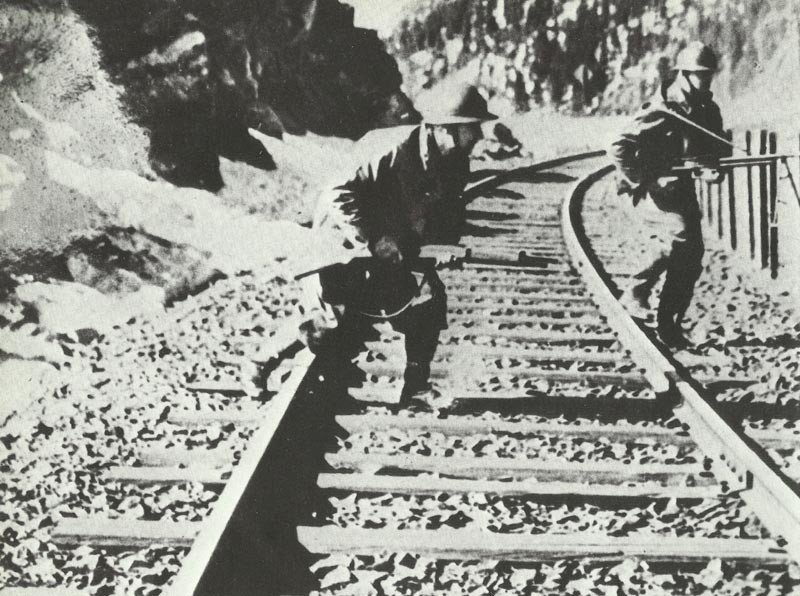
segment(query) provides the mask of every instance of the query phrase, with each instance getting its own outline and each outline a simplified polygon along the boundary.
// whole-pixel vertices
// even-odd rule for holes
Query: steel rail
[[[675,415],[687,425],[690,436],[712,457],[714,474],[719,478],[731,482],[744,482],[747,488],[740,493],[743,499],[772,534],[785,539],[787,552],[793,560],[800,561],[800,496],[790,485],[791,480],[775,470],[765,457],[756,452],[762,450],[739,429],[730,425],[694,387],[691,379],[682,375],[674,364],[650,339],[622,306],[611,291],[601,265],[591,252],[588,238],[584,231],[581,216],[582,202],[589,188],[613,171],[613,166],[605,166],[579,181],[565,198],[562,208],[563,234],[569,253],[595,300],[607,315],[607,323],[617,334],[621,343],[630,353],[635,362],[645,370],[645,375],[654,387],[662,390],[675,389],[683,400],[675,410]]]
[[[273,399],[264,423],[250,440],[238,464],[234,469],[209,517],[201,522],[202,526],[189,552],[183,560],[179,571],[166,588],[164,594],[168,596],[185,596],[195,593],[206,571],[219,542],[229,523],[259,463],[269,447],[291,404],[314,359],[310,351],[305,349],[295,356],[295,366],[278,393]]]

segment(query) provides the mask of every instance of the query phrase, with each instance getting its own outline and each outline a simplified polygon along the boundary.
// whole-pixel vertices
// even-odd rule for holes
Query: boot
[[[403,389],[401,393],[401,403],[406,403],[415,396],[429,392],[432,387],[429,380],[430,374],[430,365],[426,363],[414,362],[412,361],[407,364],[404,375],[404,382]]]
[[[685,336],[680,326],[674,322],[667,322],[663,323],[659,322],[657,329],[658,334],[660,339],[666,346],[676,350],[686,349],[692,345],[691,341]]]
[[[625,308],[630,316],[637,319],[648,320],[651,316],[651,307],[649,301],[649,291],[638,286],[637,286],[623,292],[619,299],[619,301]]]

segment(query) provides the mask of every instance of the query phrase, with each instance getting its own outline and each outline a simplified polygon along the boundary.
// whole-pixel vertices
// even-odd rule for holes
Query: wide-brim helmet
[[[458,86],[438,89],[436,93],[429,92],[417,101],[417,109],[422,113],[424,122],[436,125],[477,123],[499,119],[497,115],[489,112],[487,102],[475,85],[468,84],[456,85]]]
[[[715,73],[718,69],[718,59],[714,51],[708,46],[698,41],[691,43],[678,53],[673,71],[698,72],[710,72]]]

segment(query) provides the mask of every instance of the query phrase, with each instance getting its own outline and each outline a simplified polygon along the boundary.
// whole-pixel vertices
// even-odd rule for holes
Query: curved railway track
[[[609,277],[596,255],[609,248],[584,234],[582,198],[588,188],[607,173],[600,152],[572,156],[494,176],[475,186],[463,246],[430,248],[441,260],[456,263],[440,271],[448,292],[449,328],[443,332],[433,366],[434,396],[396,409],[404,365],[401,339],[382,329],[355,362],[362,375],[354,380],[303,350],[283,362],[286,378],[266,413],[172,414],[178,426],[247,425],[259,427],[230,475],[206,452],[201,460],[189,450],[142,454],[136,466],[110,470],[110,480],[135,484],[200,482],[221,492],[206,521],[171,524],[90,519],[65,520],[52,531],[58,544],[127,548],[168,544],[188,550],[181,571],[166,589],[169,594],[406,593],[579,593],[580,578],[626,592],[626,582],[675,587],[687,577],[707,577],[722,562],[724,568],[712,582],[756,581],[745,574],[757,569],[761,583],[789,591],[795,585],[788,572],[800,558],[800,505],[794,483],[771,464],[763,447],[715,409],[707,394],[716,383],[747,380],[690,377],[625,313],[607,284]],[[292,322],[261,355],[264,362],[292,345]],[[198,390],[223,393],[236,388],[209,386]]]

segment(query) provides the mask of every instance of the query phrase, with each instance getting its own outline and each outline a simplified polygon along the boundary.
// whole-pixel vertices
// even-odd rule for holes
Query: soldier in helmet
[[[662,275],[666,274],[657,309],[656,319],[659,336],[666,345],[679,348],[689,345],[680,325],[692,298],[695,284],[701,273],[704,248],[700,221],[701,215],[691,174],[675,174],[673,169],[681,160],[689,158],[709,164],[730,153],[730,148],[700,128],[724,137],[723,124],[719,108],[713,99],[710,87],[718,65],[717,57],[711,48],[699,42],[693,42],[679,53],[673,71],[674,77],[664,82],[654,98],[643,105],[631,123],[613,144],[611,152],[617,168],[618,193],[631,196],[635,216],[661,243],[661,247],[648,267],[636,275],[637,283],[624,294],[622,299],[634,316],[646,318],[650,310],[649,299],[652,290]],[[711,167],[703,170],[704,179],[719,181],[720,173]],[[679,117],[688,119],[699,127],[692,126]]]
[[[433,267],[418,262],[421,246],[431,243],[455,243],[466,211],[461,195],[470,174],[469,154],[482,135],[481,122],[497,118],[488,111],[486,102],[475,86],[460,86],[448,99],[423,110],[423,124],[371,131],[358,142],[359,152],[366,152],[369,158],[349,180],[322,194],[314,221],[314,229],[328,237],[338,238],[339,243],[354,254],[368,256],[326,267],[306,285],[307,320],[300,326],[304,340],[315,352],[332,346],[341,358],[363,346],[363,337],[376,321],[386,320],[405,336],[406,364],[403,393],[405,398],[427,389],[430,367],[440,332],[446,325],[446,306],[444,288]]]

